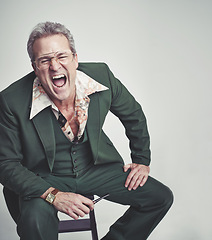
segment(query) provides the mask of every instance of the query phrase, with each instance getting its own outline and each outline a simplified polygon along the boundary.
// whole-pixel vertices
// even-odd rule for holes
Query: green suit
[[[35,74],[32,72],[10,86],[0,93],[0,182],[23,200],[28,200],[36,198],[43,194],[51,185],[45,179],[51,172],[53,167],[56,148],[55,143],[55,138],[53,129],[52,112],[50,107],[46,108],[31,120],[29,120],[32,98],[32,87]],[[90,98],[87,126],[87,132],[93,157],[94,165],[98,167],[115,164],[123,164],[123,160],[111,142],[102,129],[103,124],[109,110],[118,117],[124,126],[130,142],[131,156],[133,162],[146,165],[150,164],[149,136],[145,117],[140,106],[124,86],[113,75],[106,64],[88,63],[80,63],[78,70],[82,71],[98,82],[109,88],[109,90],[92,94]],[[119,238],[123,240],[129,238]],[[9,206],[10,210],[14,207]]]

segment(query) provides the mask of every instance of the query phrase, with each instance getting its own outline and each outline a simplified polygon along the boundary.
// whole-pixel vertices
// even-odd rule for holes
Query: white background
[[[208,0],[86,0],[56,0],[38,0],[34,1],[24,0],[0,0],[0,75],[0,91],[11,83],[25,75],[32,70],[26,51],[26,42],[33,27],[39,22],[48,20],[62,22],[74,34],[79,61],[99,61],[107,63],[115,75],[122,81],[141,104],[147,117],[151,140],[152,159],[151,168],[151,175],[169,186],[174,193],[175,199],[173,207],[149,238],[151,240],[212,240],[211,215],[211,182],[212,139],[211,76],[211,51],[212,35],[211,31],[212,15],[212,1]],[[99,236],[102,237],[107,231],[109,226],[124,212],[125,208],[118,205],[104,201],[97,204],[96,208]],[[126,164],[130,160],[129,155],[128,142],[124,136],[124,130],[117,119],[109,115],[105,128],[108,134],[126,161]],[[2,240],[17,240],[15,226],[8,213],[4,201],[2,193],[0,193],[0,231]],[[89,233],[60,234],[60,240],[71,239],[77,240],[90,239]]]

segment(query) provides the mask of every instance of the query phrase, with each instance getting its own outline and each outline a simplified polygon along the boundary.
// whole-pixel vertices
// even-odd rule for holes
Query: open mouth
[[[62,75],[53,76],[52,81],[53,83],[56,87],[60,88],[64,86],[66,82],[66,76],[64,74],[60,74]]]

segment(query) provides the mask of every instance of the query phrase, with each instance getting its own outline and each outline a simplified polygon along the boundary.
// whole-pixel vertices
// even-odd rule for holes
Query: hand
[[[66,214],[76,220],[80,217],[84,217],[87,214],[92,210],[94,209],[94,205],[93,201],[79,194],[72,193],[68,192],[58,192],[54,201],[53,204],[57,210]]]
[[[125,187],[128,188],[129,191],[133,190],[131,189],[135,190],[139,187],[138,186],[142,187],[146,182],[147,181],[150,170],[149,166],[146,166],[141,164],[131,163],[133,164],[128,164],[124,166],[124,172],[127,172],[129,168],[131,171],[128,176],[125,183]]]

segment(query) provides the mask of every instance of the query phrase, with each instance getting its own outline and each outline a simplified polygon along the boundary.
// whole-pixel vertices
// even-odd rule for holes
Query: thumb
[[[128,164],[123,166],[124,172],[127,172],[129,168],[130,169],[131,168],[131,164]]]

